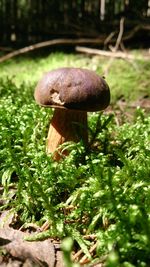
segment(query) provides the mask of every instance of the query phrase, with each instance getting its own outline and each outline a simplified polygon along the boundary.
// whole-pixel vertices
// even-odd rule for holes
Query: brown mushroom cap
[[[63,108],[84,111],[96,111],[105,109],[109,105],[110,99],[110,93],[109,88],[105,80],[99,76],[94,72],[90,70],[77,68],[59,68],[61,69],[54,70],[46,73],[43,77],[39,82],[35,90],[34,96],[37,103],[43,106],[52,107]]]

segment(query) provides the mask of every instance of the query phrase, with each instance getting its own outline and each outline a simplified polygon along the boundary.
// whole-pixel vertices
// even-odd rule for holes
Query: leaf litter
[[[35,241],[29,242],[24,238],[33,234],[31,233],[24,232],[20,230],[14,229],[10,226],[13,221],[14,217],[14,212],[4,211],[0,218],[0,253],[1,251],[0,258],[0,266],[16,266],[14,267],[23,266],[38,266],[59,267],[63,267],[63,261],[62,254],[60,250],[60,244],[49,238],[45,240],[41,241]],[[13,264],[15,259],[15,265]]]

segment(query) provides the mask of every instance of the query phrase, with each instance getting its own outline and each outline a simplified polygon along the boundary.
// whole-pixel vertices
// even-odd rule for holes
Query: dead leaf
[[[14,221],[15,213],[13,209],[11,210],[9,210],[3,211],[0,217],[0,228],[5,228],[9,227],[12,222]]]
[[[8,252],[15,258],[25,261],[28,259],[34,262],[34,264],[38,264],[38,266],[59,267],[63,267],[62,253],[61,252],[57,253],[55,246],[52,241],[53,240],[49,239],[42,241],[34,241],[30,242],[23,239],[28,234],[19,230],[15,230],[9,227],[1,229],[0,230],[0,247],[3,247]]]

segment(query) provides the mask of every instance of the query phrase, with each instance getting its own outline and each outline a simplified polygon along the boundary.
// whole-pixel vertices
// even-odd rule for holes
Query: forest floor
[[[148,176],[149,170],[143,162],[143,171],[139,169],[139,164],[145,156],[145,162],[149,161],[148,135],[150,131],[149,115],[150,111],[150,81],[149,76],[150,62],[142,60],[130,61],[119,59],[114,59],[111,65],[108,58],[97,56],[87,56],[80,54],[53,53],[44,57],[20,57],[7,61],[0,65],[0,91],[1,95],[0,110],[1,142],[1,156],[2,162],[0,170],[0,267],[28,267],[32,266],[67,267],[77,267],[81,266],[96,267],[142,266],[148,267],[147,240],[148,233],[144,232],[144,226],[141,222],[141,217],[148,224],[149,209],[147,205],[149,198],[146,191],[137,191],[141,184],[145,189],[150,187]],[[58,166],[51,159],[49,168],[42,158],[49,161],[43,151],[45,144],[44,136],[47,130],[47,124],[44,120],[52,113],[43,109],[39,119],[40,108],[35,105],[33,98],[34,87],[41,76],[43,72],[64,66],[71,67],[79,67],[92,69],[101,75],[105,75],[111,90],[111,104],[99,118],[98,114],[91,115],[89,119],[89,125],[91,133],[97,126],[100,119],[100,134],[98,133],[93,144],[92,151],[82,162],[81,158],[84,154],[82,144],[73,148],[75,152],[71,154],[70,159],[64,159]],[[116,231],[118,232],[117,239],[123,239],[127,224],[129,229],[125,241],[131,247],[127,250],[120,240],[115,248]],[[105,177],[101,176],[102,181],[98,186],[102,189],[97,188],[100,173],[107,168],[113,169],[111,174],[106,170]],[[138,197],[133,200],[133,193],[137,194],[146,194],[141,207]],[[43,179],[40,191],[37,184],[33,182],[31,176]],[[112,189],[113,182],[119,188],[121,183],[122,188],[108,194]],[[49,181],[45,170],[50,173],[53,181]],[[38,125],[40,129],[32,132],[31,128]],[[134,178],[138,188],[132,189]],[[128,250],[133,250],[135,257],[129,255]],[[139,226],[141,233],[137,232],[136,222]],[[35,134],[40,144],[35,144]],[[126,211],[128,204],[132,215]],[[142,250],[145,259],[139,256]],[[146,178],[144,183],[140,171]],[[130,172],[127,183],[125,176]],[[94,196],[95,202],[91,200],[90,195]],[[46,233],[42,237],[37,236],[41,233]],[[118,212],[119,202],[122,206]],[[48,189],[53,187],[53,193]],[[104,238],[103,245],[99,244]],[[55,181],[57,175],[58,186]],[[107,181],[111,182],[107,188]],[[73,178],[70,183],[70,174]],[[32,240],[35,233],[37,237]],[[64,191],[64,186],[69,188]],[[7,137],[11,134],[11,140]],[[102,164],[101,168],[96,164]],[[122,180],[119,182],[119,174]],[[27,239],[31,235],[31,241]]]

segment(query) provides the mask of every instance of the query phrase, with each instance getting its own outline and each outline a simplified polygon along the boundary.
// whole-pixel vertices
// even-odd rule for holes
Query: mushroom
[[[37,103],[42,106],[46,107],[50,107],[54,108],[54,112],[53,117],[51,121],[48,133],[47,142],[47,153],[53,153],[54,160],[58,160],[61,158],[60,151],[58,147],[65,142],[68,141],[78,142],[82,139],[85,144],[88,144],[87,116],[87,112],[93,111],[97,111],[105,109],[109,105],[110,99],[110,93],[109,88],[105,80],[91,70],[78,68],[61,68],[46,73],[37,85],[34,96]],[[63,150],[61,153],[65,155],[68,154],[67,150]]]

